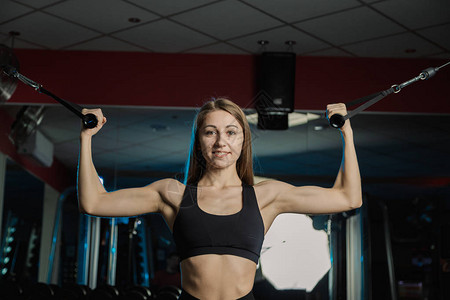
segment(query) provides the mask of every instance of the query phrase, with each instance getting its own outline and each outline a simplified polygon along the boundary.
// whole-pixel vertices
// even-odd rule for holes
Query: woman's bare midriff
[[[223,300],[233,300],[247,295],[252,289],[254,281],[256,269],[256,264],[250,260],[238,256],[226,255],[208,254],[191,257],[181,262],[182,280],[182,285],[183,289],[193,296],[200,299]]]

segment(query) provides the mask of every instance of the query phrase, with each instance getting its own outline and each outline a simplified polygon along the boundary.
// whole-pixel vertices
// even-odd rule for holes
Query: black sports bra
[[[262,245],[264,238],[264,224],[261,216],[253,187],[243,183],[242,190],[243,207],[239,212],[229,215],[215,215],[205,212],[199,208],[197,201],[197,186],[186,186],[181,204],[173,226],[173,235],[181,260],[194,256],[206,254],[228,254],[246,258],[251,260],[256,263],[258,262]]]

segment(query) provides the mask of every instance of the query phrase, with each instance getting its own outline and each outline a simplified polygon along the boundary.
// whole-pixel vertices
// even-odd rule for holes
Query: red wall
[[[230,97],[242,107],[253,107],[252,99],[256,93],[255,86],[255,57],[247,55],[156,54],[150,53],[29,50],[14,50],[21,66],[20,73],[41,84],[49,91],[62,98],[79,104],[100,105],[124,105],[198,107],[211,97],[224,96]],[[406,59],[297,57],[295,108],[302,110],[324,110],[327,103],[346,102],[389,88],[392,84],[399,84],[416,76],[423,70],[431,66],[436,67],[446,63],[442,60]],[[370,108],[371,111],[390,112],[399,112],[450,113],[449,85],[450,81],[450,66],[441,70],[430,80],[417,83],[407,87],[398,94],[389,96]],[[41,167],[26,157],[19,155],[8,139],[8,135],[12,118],[0,109],[0,150],[41,179],[60,191],[73,184],[74,176],[64,168],[62,164],[56,160],[51,168]],[[10,103],[56,103],[53,99],[19,82]]]
[[[255,57],[247,55],[160,54],[148,53],[71,51],[28,50],[14,50],[21,64],[20,72],[31,79],[42,84],[45,88],[61,98],[81,104],[100,105],[128,105],[197,107],[212,96],[229,96],[243,107],[252,107],[252,100],[255,94]],[[431,66],[436,67],[446,63],[442,60],[409,59],[297,57],[296,88],[295,108],[303,110],[324,110],[327,103],[334,102],[347,102],[388,88],[393,84],[399,84],[416,76],[424,69]],[[389,96],[368,110],[386,112],[407,112],[450,113],[449,96],[450,66],[440,70],[435,77],[427,81],[422,81],[405,88],[398,94]],[[55,103],[52,98],[38,93],[20,82],[10,102],[19,103]]]

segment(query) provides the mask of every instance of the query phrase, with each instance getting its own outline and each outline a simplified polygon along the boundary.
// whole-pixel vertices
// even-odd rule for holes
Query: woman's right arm
[[[78,191],[79,207],[80,211],[91,215],[115,217],[118,216],[133,216],[146,213],[155,212],[162,213],[164,217],[171,219],[174,209],[174,204],[182,191],[182,184],[173,179],[166,179],[155,182],[145,187],[118,190],[113,192],[107,192],[100,181],[92,159],[92,138],[102,127],[107,122],[100,109],[96,109],[90,110],[84,109],[83,114],[94,113],[99,121],[97,127],[90,129],[83,128],[80,135],[80,150],[78,170]]]

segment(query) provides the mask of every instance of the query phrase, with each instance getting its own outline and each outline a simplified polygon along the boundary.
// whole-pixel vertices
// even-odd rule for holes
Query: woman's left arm
[[[348,203],[351,209],[359,207],[362,205],[362,198],[361,181],[355,146],[354,144],[353,131],[350,124],[350,120],[346,120],[340,131],[343,143],[343,155],[341,165],[339,171],[332,189],[339,191],[344,194],[346,202]],[[345,104],[332,104],[327,106],[327,109],[330,117],[336,113],[343,115],[347,115]]]
[[[266,188],[276,192],[271,196],[274,196],[272,203],[277,214],[282,213],[286,213],[325,214],[346,211],[360,207],[362,204],[362,197],[360,173],[353,139],[353,132],[349,120],[346,120],[344,125],[340,130],[343,140],[343,156],[340,168],[334,184],[331,188],[325,188],[314,186],[308,186],[298,187],[279,181],[271,181],[267,182]],[[347,114],[345,104],[332,104],[327,106],[327,109],[329,117],[336,113],[343,115]]]

